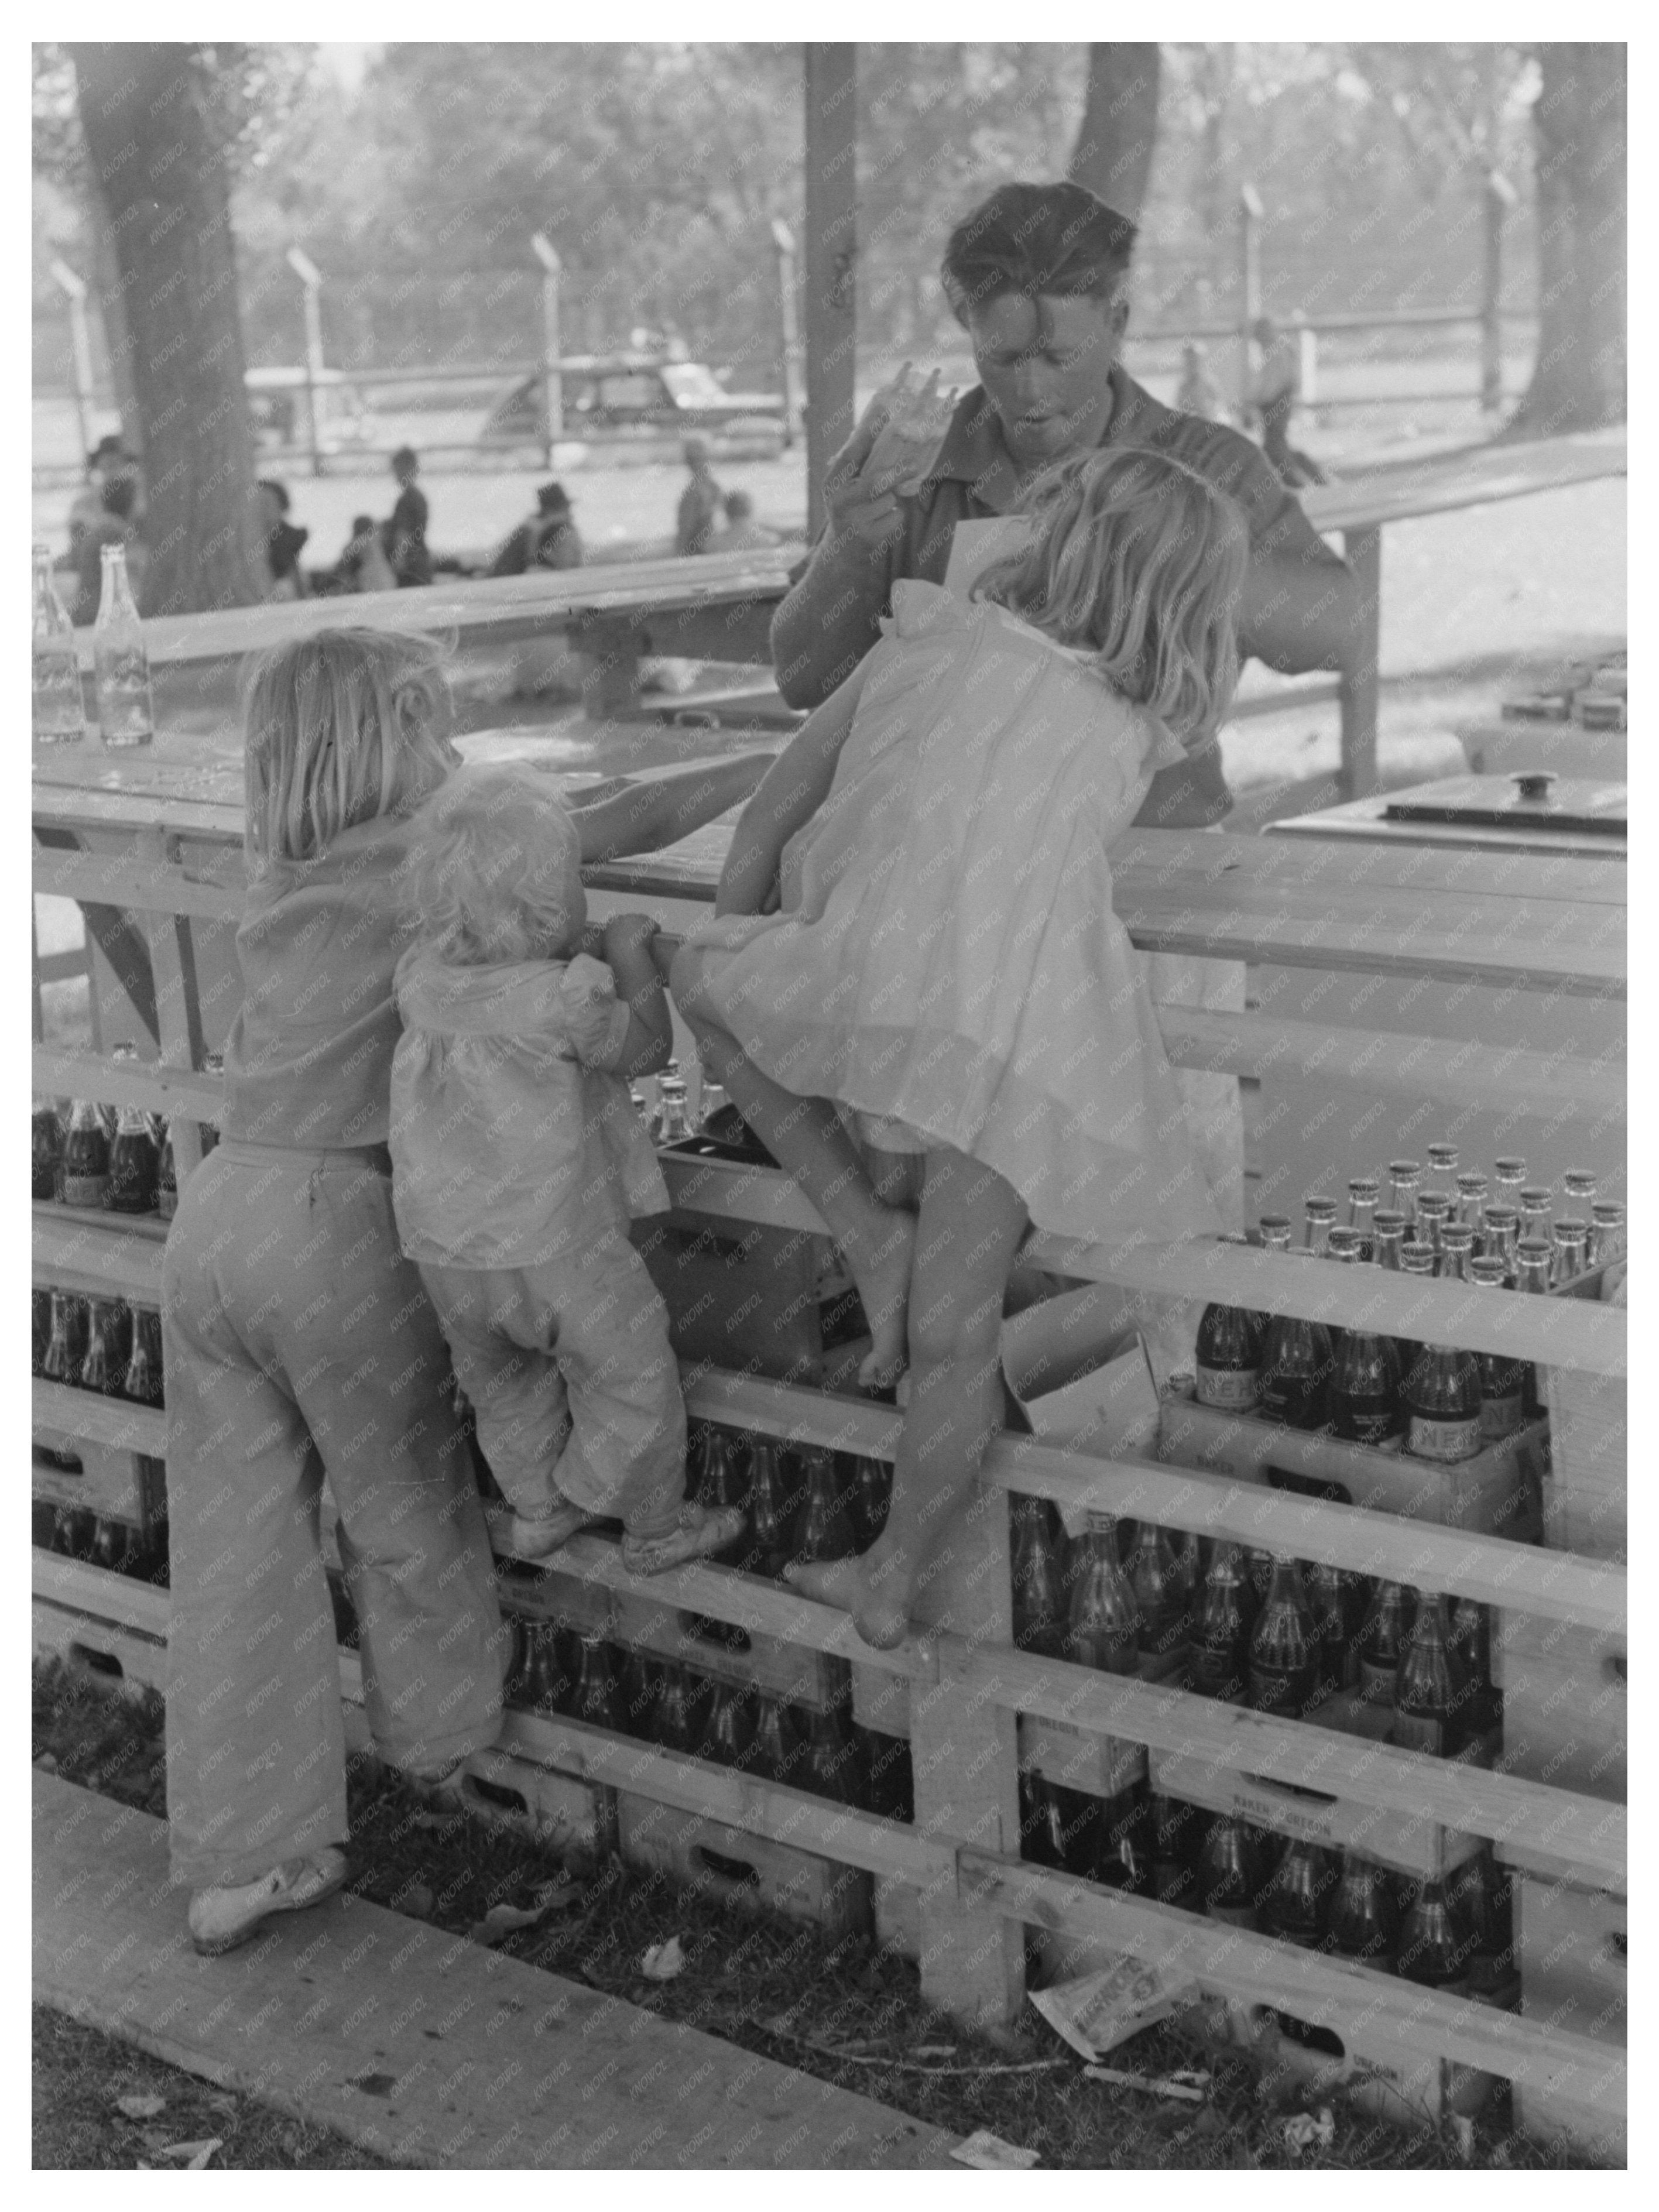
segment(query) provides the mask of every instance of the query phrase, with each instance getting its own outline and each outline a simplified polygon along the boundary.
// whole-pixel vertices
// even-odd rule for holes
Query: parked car
[[[568,358],[561,366],[563,434],[574,440],[702,430],[715,437],[761,442],[780,452],[788,441],[782,404],[777,395],[727,392],[706,363],[666,361],[647,354]],[[489,409],[479,441],[490,444],[538,442],[544,437],[544,380],[538,374],[509,386]]]
[[[307,447],[307,371],[301,366],[272,366],[249,369],[246,377],[251,423],[258,448]],[[324,368],[314,378],[319,449],[326,453],[369,442],[374,435],[373,416],[356,387],[340,370]]]

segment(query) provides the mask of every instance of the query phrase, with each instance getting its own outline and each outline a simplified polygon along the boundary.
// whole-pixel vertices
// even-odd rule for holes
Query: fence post
[[[320,313],[321,273],[301,248],[295,245],[288,249],[286,258],[302,284],[306,333],[305,362],[310,466],[313,478],[322,475],[319,392],[324,366]]]
[[[82,455],[89,454],[92,449],[95,392],[86,306],[87,283],[63,260],[55,257],[50,264],[51,274],[68,300],[77,416]]]
[[[793,446],[799,425],[799,400],[797,370],[799,337],[795,291],[795,247],[792,232],[781,219],[774,219],[771,227],[776,257],[779,294],[781,380],[785,446]]]
[[[1291,320],[1298,340],[1299,354],[1299,396],[1303,405],[1311,408],[1316,404],[1318,396],[1318,341],[1316,330],[1308,323],[1304,311],[1299,307],[1292,312]]]
[[[854,413],[856,208],[856,47],[849,43],[808,43],[805,47],[805,164],[806,445],[809,540],[816,537],[824,518],[823,483],[830,459],[851,434]]]
[[[1503,279],[1503,233],[1506,210],[1516,204],[1517,195],[1506,177],[1494,166],[1484,179],[1483,275],[1480,324],[1480,403],[1483,412],[1497,412],[1502,405],[1501,299]]]
[[[543,438],[544,465],[552,466],[554,443],[563,437],[562,375],[561,372],[560,282],[562,265],[557,252],[543,231],[532,235],[532,245],[542,268],[541,303],[543,333]]]
[[[1240,190],[1240,374],[1239,392],[1241,420],[1249,420],[1255,357],[1253,326],[1261,313],[1261,254],[1260,227],[1265,210],[1260,197],[1252,184],[1245,182]]]

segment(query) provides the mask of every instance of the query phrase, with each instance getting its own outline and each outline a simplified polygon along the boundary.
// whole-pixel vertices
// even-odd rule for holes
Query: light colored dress
[[[1139,961],[1114,910],[1107,848],[1134,818],[1155,770],[1183,757],[1164,725],[1108,688],[1077,655],[996,605],[964,602],[927,581],[898,581],[826,803],[784,849],[778,915],[714,918],[693,936],[700,975],[726,1025],[757,1066],[797,1095],[825,1097],[982,1160],[1014,1186],[1038,1227],[1071,1236],[1212,1234],[1218,1224],[1191,1141]]]

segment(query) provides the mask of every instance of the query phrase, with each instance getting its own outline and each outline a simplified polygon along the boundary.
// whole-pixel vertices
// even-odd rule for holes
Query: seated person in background
[[[1281,330],[1270,317],[1259,318],[1251,331],[1261,349],[1261,363],[1250,386],[1249,407],[1261,424],[1263,453],[1288,488],[1324,483],[1328,478],[1311,458],[1289,446],[1288,433],[1292,416],[1301,393],[1300,343],[1296,333]]]
[[[400,489],[385,533],[385,549],[399,587],[416,587],[431,584],[433,570],[426,538],[429,512],[427,498],[417,487],[418,458],[413,448],[404,445],[392,456],[391,466]]]
[[[395,590],[398,581],[382,544],[380,530],[372,515],[360,514],[352,519],[352,534],[337,562],[335,574],[338,590],[349,593]]]
[[[70,617],[76,625],[90,624],[96,620],[101,594],[102,550],[105,545],[120,544],[127,546],[129,574],[135,599],[142,608],[149,551],[139,538],[135,520],[139,489],[136,475],[126,472],[109,477],[104,485],[99,514],[82,533],[76,560],[77,586]]]
[[[136,473],[136,464],[126,452],[119,434],[111,434],[102,438],[88,458],[87,481],[72,502],[68,520],[70,566],[78,566],[81,541],[88,529],[99,524],[103,514],[103,489],[114,476]]]
[[[292,524],[288,519],[291,501],[284,485],[276,480],[261,479],[258,483],[261,545],[271,582],[266,596],[270,600],[291,600],[308,595],[308,588],[297,557],[310,537],[307,529]]]
[[[1230,411],[1210,370],[1206,347],[1200,342],[1190,341],[1182,347],[1182,375],[1175,402],[1179,412],[1224,424],[1230,421]]]
[[[744,490],[733,490],[724,500],[726,526],[715,539],[712,550],[725,552],[745,551],[775,546],[780,542],[776,533],[755,521],[752,496]]]
[[[682,556],[702,555],[713,550],[714,531],[721,512],[722,493],[710,467],[708,445],[702,437],[687,437],[683,447],[684,458],[691,477],[680,499],[677,514],[676,552]]]
[[[536,568],[556,570],[582,567],[585,547],[573,519],[570,499],[557,482],[550,482],[537,489],[537,512],[517,527],[505,541],[487,573],[492,576],[517,575]]]

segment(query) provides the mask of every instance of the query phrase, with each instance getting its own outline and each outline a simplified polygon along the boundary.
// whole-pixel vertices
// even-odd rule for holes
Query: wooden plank
[[[1129,830],[1110,849],[1115,881],[1161,878],[1182,884],[1194,898],[1224,886],[1263,892],[1291,888],[1340,896],[1351,889],[1401,890],[1449,902],[1454,911],[1471,899],[1510,901],[1518,905],[1529,927],[1541,927],[1553,907],[1626,906],[1630,877],[1624,861],[1577,854],[1535,856],[1500,850],[1455,855],[1403,840],[1359,848],[1332,840],[1280,838],[1277,819],[1266,835]],[[1385,798],[1359,801],[1351,811],[1382,805]]]
[[[1612,1633],[1622,1632],[1627,1620],[1627,1584],[1624,1569],[1488,1536],[1249,1485],[1145,1459],[1079,1454],[1006,1432],[992,1442],[981,1480],[999,1491],[1049,1497],[1075,1516],[1093,1509],[1204,1534],[1461,1595]],[[713,1370],[689,1387],[688,1406],[694,1417],[862,1455],[893,1459],[902,1416],[860,1399],[843,1398]],[[860,1644],[854,1652],[862,1666],[892,1667],[893,1654],[874,1653]]]
[[[1623,428],[1531,441],[1488,445],[1442,458],[1433,457],[1301,492],[1300,503],[1310,523],[1322,533],[1407,520],[1525,496],[1627,473],[1627,435]]]
[[[118,1295],[152,1306],[160,1305],[166,1224],[135,1218],[128,1226],[116,1227],[116,1217],[92,1216],[43,1200],[33,1205],[32,1227],[32,1279],[41,1287],[59,1287],[79,1295]]]
[[[125,861],[88,852],[70,854],[36,851],[33,864],[33,888],[39,893],[102,901],[125,908],[240,922],[245,900],[244,892],[192,880],[175,866]]]
[[[92,1097],[108,1104],[134,1103],[171,1118],[180,1114],[216,1122],[223,1107],[223,1080],[213,1076],[149,1062],[118,1063],[95,1054],[55,1051],[37,1046],[33,1055],[32,1082],[35,1093],[53,1097]]]
[[[1382,587],[1382,541],[1380,527],[1374,522],[1344,531],[1344,552],[1359,594],[1364,640],[1340,682],[1340,780],[1346,796],[1355,799],[1375,790],[1377,779],[1376,750],[1380,683],[1380,624]]]
[[[169,1593],[147,1582],[116,1573],[34,1547],[31,1549],[32,1589],[35,1597],[60,1607],[121,1626],[165,1644],[167,1637],[170,1607]]]
[[[1537,1783],[1413,1753],[1305,1722],[1283,1721],[1167,1687],[999,1649],[981,1651],[964,1662],[972,1689],[983,1699],[1089,1729],[1387,1809],[1410,1805],[1449,1827],[1553,1850],[1583,1869],[1581,1878],[1622,1889],[1627,1875],[1627,1817],[1626,1808]]]
[[[123,787],[112,789],[52,777],[47,763],[37,761],[31,789],[31,817],[36,826],[55,833],[82,831],[125,832],[144,828],[161,828],[210,845],[240,850],[243,838],[243,805],[167,794],[161,797]]]
[[[963,1852],[961,1880],[1013,1919],[1088,1935],[1176,1974],[1190,1972],[1203,1986],[1249,2002],[1275,2005],[1302,2019],[1337,2029],[1360,2013],[1389,2026],[1400,2041],[1504,2076],[1546,2072],[1607,2110],[1623,2109],[1627,2089],[1624,2051],[1467,1999],[1443,1996],[1415,1984],[1121,1892],[1109,1891],[1057,1872],[991,1855]]]
[[[112,1449],[140,1452],[155,1457],[164,1456],[167,1446],[167,1416],[163,1411],[135,1405],[125,1400],[64,1386],[34,1377],[31,1385],[33,1425],[57,1435],[77,1437]]]
[[[197,1959],[185,1933],[185,1893],[170,1884],[164,1823],[39,1773],[33,1779],[33,1985],[35,1998],[208,2079],[338,2132],[404,2164],[459,2167],[908,2167],[940,2165],[955,2138],[686,2027],[345,1894],[307,1913],[274,1919],[268,1936],[229,1962]]]

